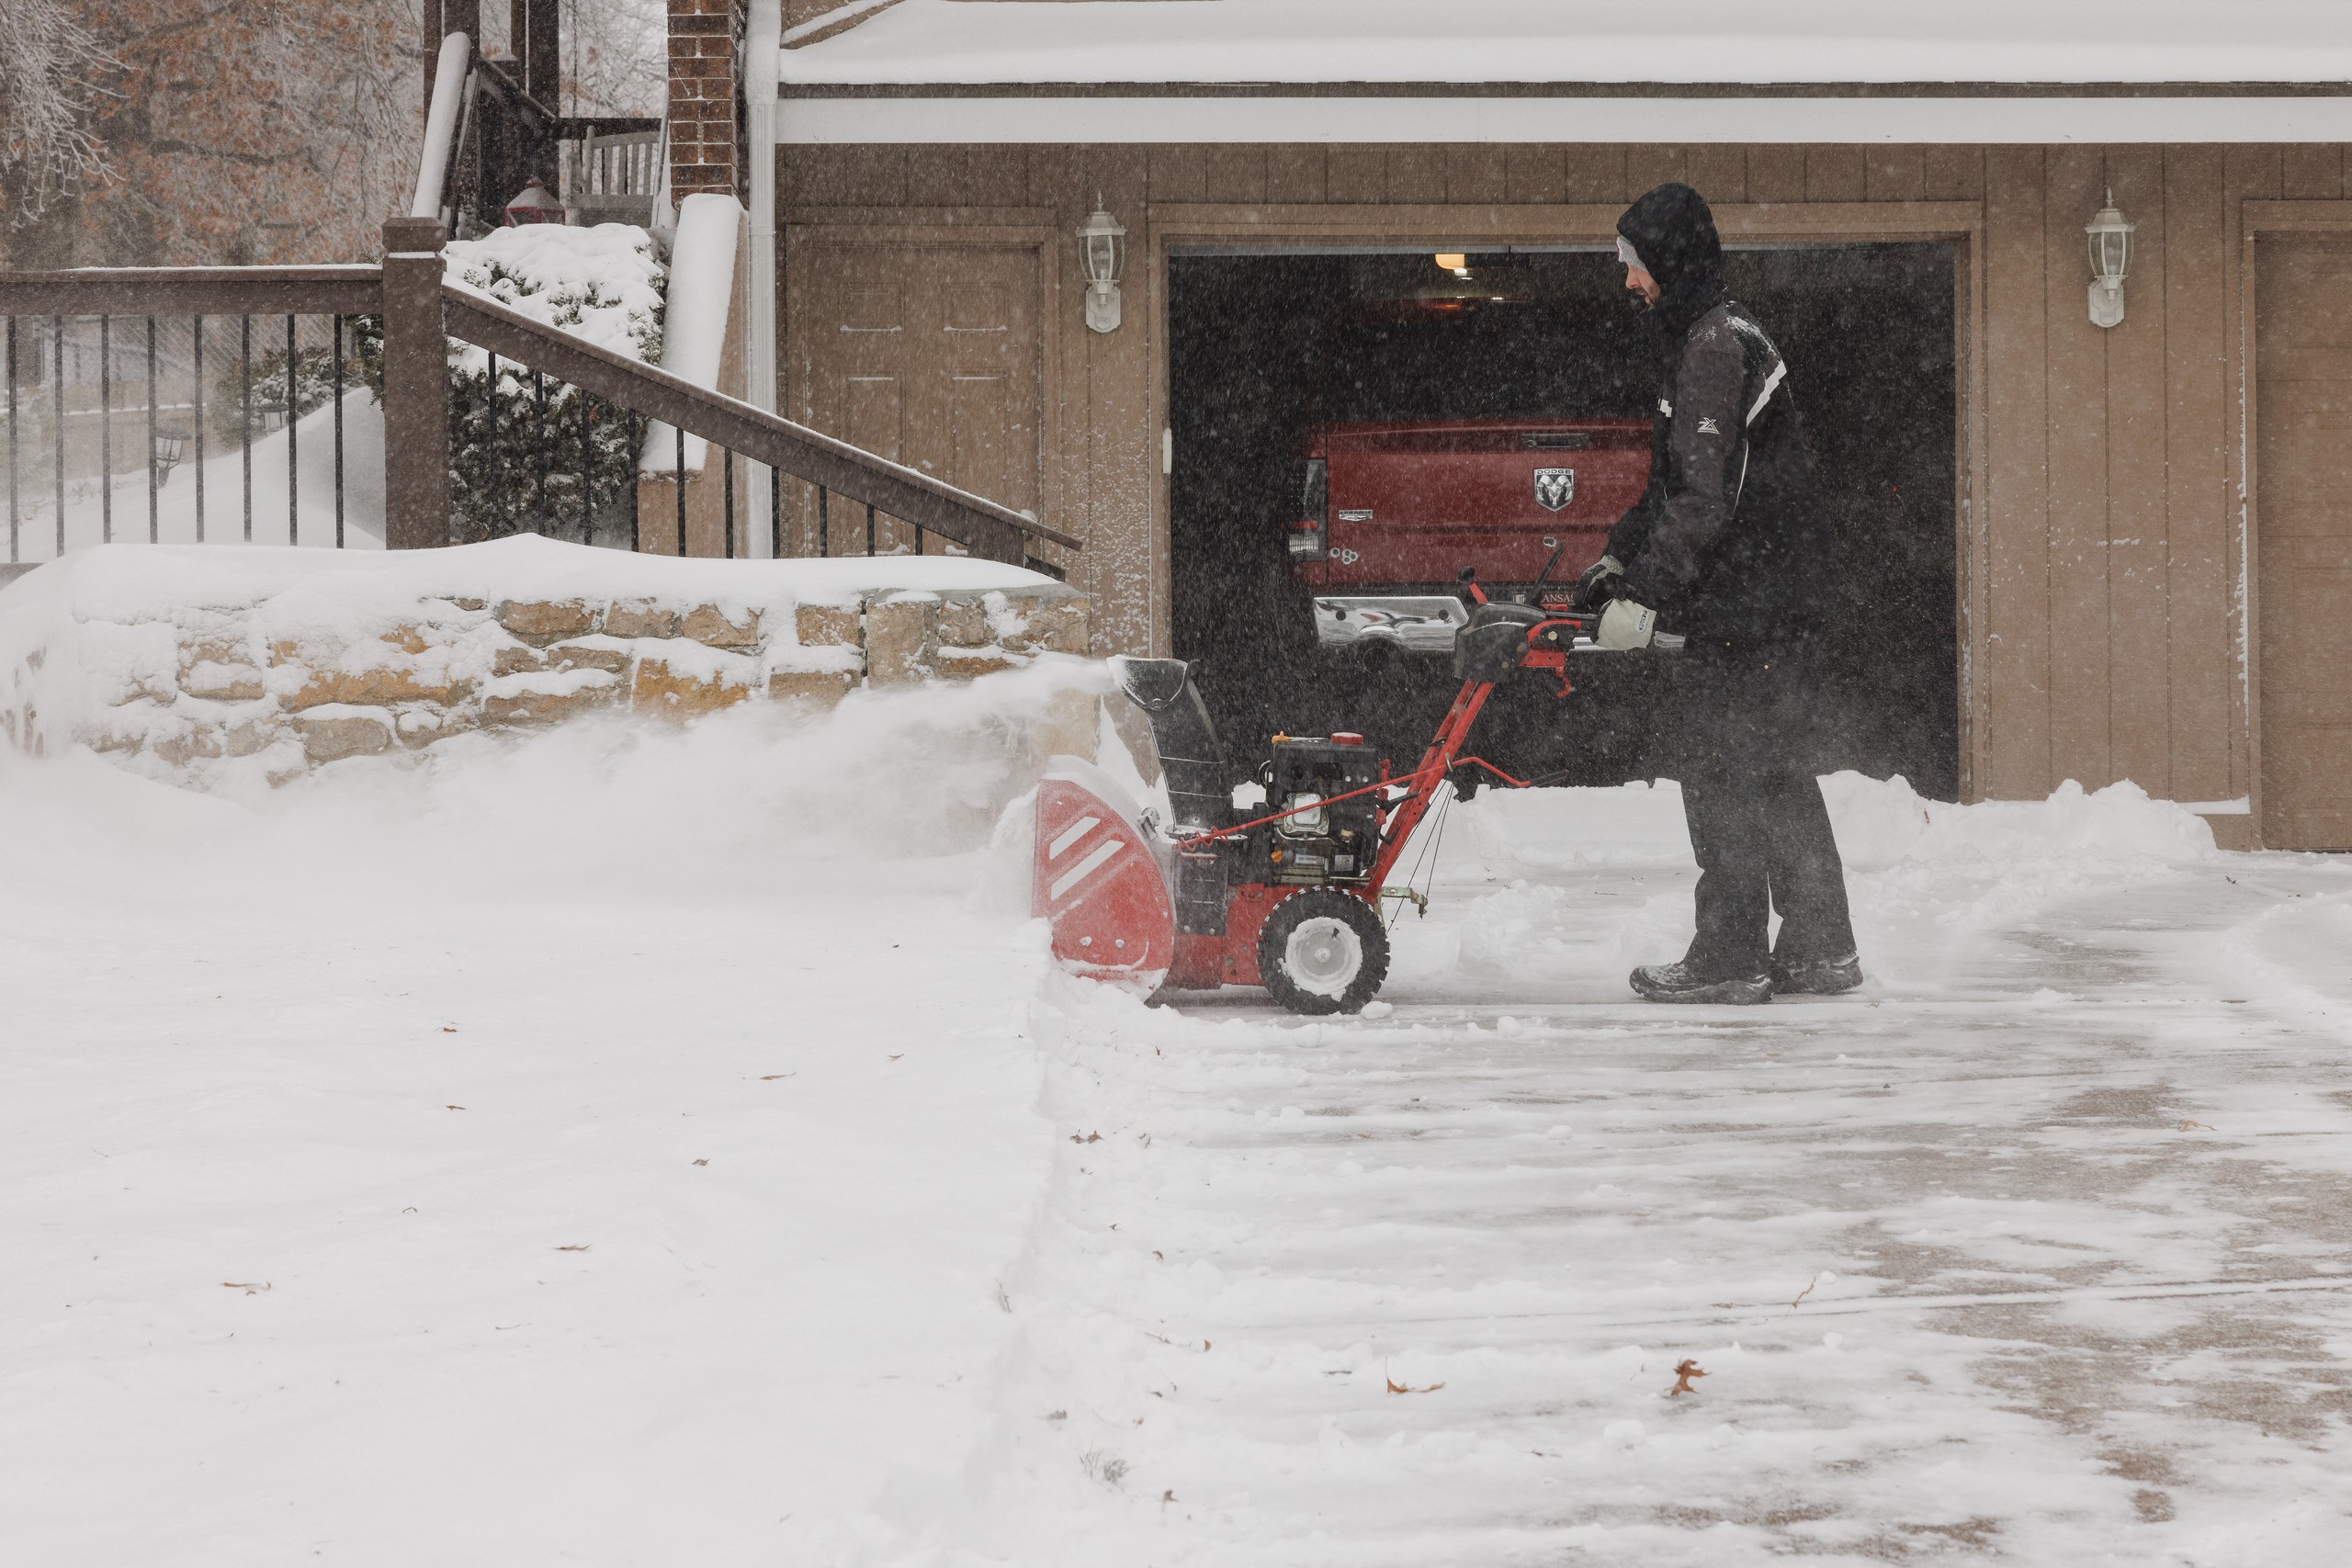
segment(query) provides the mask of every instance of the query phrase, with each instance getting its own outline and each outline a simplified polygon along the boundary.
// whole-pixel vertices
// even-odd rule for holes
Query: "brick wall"
[[[737,105],[743,19],[740,0],[668,0],[670,172],[673,201],[695,193],[711,192],[741,197]]]

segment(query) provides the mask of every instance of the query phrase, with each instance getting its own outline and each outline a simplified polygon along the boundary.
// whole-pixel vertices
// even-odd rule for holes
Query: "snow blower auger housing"
[[[1520,668],[1551,671],[1567,695],[1566,658],[1580,645],[1589,649],[1590,617],[1487,600],[1464,575],[1472,613],[1455,638],[1460,691],[1415,768],[1397,774],[1355,733],[1306,739],[1278,734],[1253,776],[1265,792],[1261,807],[1236,807],[1238,784],[1183,660],[1115,658],[1111,664],[1123,691],[1150,719],[1173,819],[1141,807],[1102,771],[1071,758],[1057,759],[1037,793],[1034,911],[1050,920],[1055,955],[1069,969],[1146,994],[1261,984],[1286,1009],[1307,1015],[1360,1011],[1385,980],[1390,954],[1383,899],[1423,901],[1419,892],[1388,885],[1408,840],[1451,776],[1487,774],[1507,785],[1525,783],[1462,750],[1496,682]]]

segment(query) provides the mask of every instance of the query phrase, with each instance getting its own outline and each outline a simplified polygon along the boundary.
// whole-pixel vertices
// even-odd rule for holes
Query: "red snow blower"
[[[1471,617],[1456,635],[1454,664],[1462,687],[1413,770],[1396,775],[1357,733],[1308,738],[1274,735],[1270,758],[1255,771],[1266,814],[1242,818],[1234,776],[1184,660],[1114,659],[1121,689],[1149,717],[1170,798],[1171,821],[1138,806],[1115,781],[1077,758],[1057,758],[1041,784],[1036,801],[1033,911],[1050,919],[1055,956],[1069,970],[1144,994],[1261,984],[1283,1007],[1306,1015],[1358,1011],[1379,990],[1390,961],[1383,899],[1427,903],[1421,892],[1388,884],[1408,840],[1451,776],[1466,787],[1483,774],[1516,787],[1525,783],[1462,750],[1495,684],[1515,669],[1550,671],[1568,695],[1567,657],[1588,637],[1597,617],[1488,600],[1464,572]]]

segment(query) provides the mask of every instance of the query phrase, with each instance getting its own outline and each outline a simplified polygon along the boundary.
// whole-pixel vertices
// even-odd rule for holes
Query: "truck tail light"
[[[1298,519],[1287,525],[1287,539],[1290,557],[1296,561],[1316,561],[1327,558],[1329,544],[1328,515],[1328,464],[1323,458],[1302,460],[1298,465]]]

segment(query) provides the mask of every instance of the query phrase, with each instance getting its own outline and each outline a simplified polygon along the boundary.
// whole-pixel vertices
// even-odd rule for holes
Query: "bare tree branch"
[[[104,177],[108,169],[104,146],[91,130],[93,110],[107,92],[101,79],[119,67],[92,35],[53,0],[9,0],[0,6],[0,195],[5,195],[6,209],[36,217],[63,192]]]

